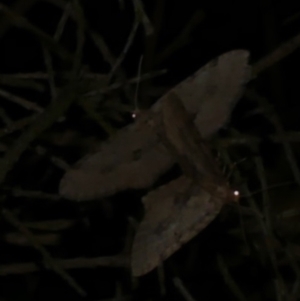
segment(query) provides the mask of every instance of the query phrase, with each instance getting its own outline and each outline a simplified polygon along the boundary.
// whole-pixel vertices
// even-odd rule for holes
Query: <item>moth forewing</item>
[[[184,244],[194,237],[212,221],[220,211],[222,207],[222,202],[209,193],[193,183],[192,179],[183,176],[149,193],[143,200],[146,210],[145,216],[138,228],[134,241],[132,249],[132,272],[134,276],[140,276],[151,271],[180,248]]]
[[[228,120],[232,110],[243,93],[244,85],[251,79],[251,68],[248,64],[249,52],[245,50],[239,49],[230,51],[218,57],[211,61],[198,71],[193,76],[179,84],[174,92],[182,98],[181,95],[185,94],[183,104],[189,114],[196,112],[195,124],[199,132],[204,138],[208,138],[219,130]],[[195,82],[191,87],[188,80],[194,80]],[[211,72],[212,69],[216,69],[214,73]],[[197,91],[192,90],[197,87]]]

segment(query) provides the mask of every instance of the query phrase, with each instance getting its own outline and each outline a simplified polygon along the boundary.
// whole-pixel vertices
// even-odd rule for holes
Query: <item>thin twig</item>
[[[8,127],[10,127],[13,122],[9,116],[7,115],[5,110],[1,107],[0,108],[0,118],[4,124]]]
[[[106,122],[102,115],[103,114],[98,113],[90,103],[90,102],[83,98],[77,102],[82,106],[82,108],[86,113],[90,119],[95,121],[108,135],[112,135],[115,131],[114,127],[113,126],[112,127],[110,123]]]
[[[97,47],[99,51],[102,55],[104,60],[112,67],[115,63],[115,58],[109,49],[102,36],[98,33],[92,30],[89,30],[88,32],[96,47]]]
[[[13,11],[10,8],[3,4],[0,4],[0,13],[2,13],[6,16],[8,20],[16,26],[20,27],[25,29],[39,38],[49,49],[53,51],[63,59],[67,60],[71,60],[72,59],[72,55],[64,48],[60,45],[56,43],[52,37],[45,33],[37,27],[33,25],[24,18]]]
[[[153,27],[144,9],[143,2],[142,4],[141,0],[133,0],[133,4],[134,3],[136,17],[140,19],[144,27],[145,32],[147,36],[152,35],[154,31]]]
[[[63,230],[68,229],[76,223],[76,220],[61,219],[58,219],[54,220],[47,220],[39,221],[27,222],[23,222],[23,224],[28,228],[43,231],[59,231]]]
[[[46,47],[42,47],[43,51],[44,60],[46,68],[48,75],[48,81],[50,89],[51,99],[53,102],[57,97],[57,93],[55,85],[54,75],[54,71],[52,63],[52,59],[50,53]]]
[[[228,286],[231,291],[236,298],[241,301],[247,301],[247,299],[244,295],[243,293],[238,286],[228,270],[228,269],[221,255],[218,254],[217,258],[218,264],[220,270],[222,275],[225,282]]]
[[[268,54],[260,60],[253,65],[252,73],[254,79],[259,74],[267,69],[277,63],[290,54],[296,50],[300,45],[300,34],[282,44],[272,52]]]
[[[4,90],[0,89],[0,96],[1,96],[15,103],[16,103],[25,108],[28,110],[31,110],[40,113],[41,113],[45,110],[43,108],[36,104],[21,97],[15,95],[11,93]]]
[[[21,88],[32,89],[39,92],[43,92],[45,89],[44,85],[28,78],[26,81],[25,81],[20,78],[19,78],[13,74],[0,74],[0,84],[4,86],[17,87]]]
[[[55,259],[56,264],[60,266],[61,268],[66,269],[95,268],[99,267],[130,268],[130,263],[129,256],[123,256],[118,255],[114,256],[87,258],[82,257],[70,259]],[[35,263],[19,263],[13,264],[0,265],[0,276],[4,276],[14,274],[24,274],[29,273],[36,272],[40,270],[40,266]]]
[[[7,173],[13,166],[20,156],[28,147],[30,143],[38,137],[40,133],[41,133],[48,128],[68,109],[71,104],[79,95],[78,91],[79,87],[73,83],[70,84],[59,93],[57,102],[51,103],[47,109],[37,117],[33,123],[21,135],[10,148],[6,153],[4,157],[0,161],[0,183],[4,181]]]
[[[4,129],[0,129],[0,138],[16,131],[21,130],[25,127],[29,125],[31,123],[36,119],[38,115],[33,115],[28,117],[27,117],[19,120],[11,124],[5,128]]]
[[[292,287],[292,290],[290,291],[288,300],[290,301],[294,301],[298,300],[299,296],[300,284],[300,268],[296,258],[295,257],[292,250],[291,251],[291,247],[289,243],[287,243],[284,249],[290,263],[290,265],[294,271],[295,275],[296,275],[296,279]]]
[[[138,79],[135,91],[134,100],[134,106],[135,110],[138,110],[138,98],[139,86],[140,82],[141,70],[143,58],[143,56],[141,56],[138,67],[138,71],[137,75]]]
[[[272,246],[270,242],[274,240],[275,238],[273,234],[273,230],[272,225],[270,213],[270,205],[268,192],[266,178],[263,163],[260,157],[255,157],[254,161],[256,166],[258,176],[261,183],[262,188],[263,200],[263,206],[265,226],[266,230],[265,235],[265,242],[269,250],[270,258],[277,280],[278,285],[275,284],[277,291],[278,300],[282,300],[286,294],[284,285],[284,281],[279,271],[277,258]]]
[[[85,38],[85,26],[86,24],[84,14],[79,1],[77,0],[73,0],[72,5],[76,22],[77,22],[76,41],[77,45],[76,43],[75,57],[73,61],[73,65],[72,72],[76,75],[78,74],[80,70],[84,44]]]
[[[28,240],[37,251],[41,254],[43,258],[43,262],[46,268],[50,268],[55,272],[71,286],[77,293],[83,297],[87,295],[86,293],[76,282],[52,257],[48,251],[37,241],[32,233],[7,209],[3,209],[2,214],[6,221],[8,222],[22,233]]]
[[[36,154],[48,156],[53,164],[60,169],[67,171],[70,167],[70,166],[67,162],[60,158],[49,154],[49,151],[43,147],[39,145],[40,146],[35,147],[35,151],[38,153]]]
[[[90,91],[83,96],[87,97],[91,97],[95,96],[99,94],[104,94],[109,92],[120,88],[124,86],[130,85],[136,83],[140,81],[144,81],[152,78],[160,76],[166,73],[168,71],[165,69],[163,70],[155,71],[144,74],[139,77],[138,76],[123,82],[117,82],[107,87],[102,88],[98,90],[96,90]]]
[[[125,57],[132,44],[138,28],[140,21],[138,18],[135,18],[133,25],[124,48],[114,64],[111,69],[111,70],[109,74],[109,82],[113,76],[115,72],[121,64]]]
[[[246,95],[249,98],[254,100],[258,102],[259,105],[263,108],[264,108],[265,114],[268,119],[274,126],[276,130],[277,134],[281,139],[286,155],[289,164],[294,176],[296,182],[300,185],[300,171],[298,167],[297,161],[295,157],[294,153],[290,145],[285,136],[286,134],[282,125],[280,121],[279,117],[273,108],[269,103],[267,99],[259,95],[253,90],[247,90]]]
[[[53,37],[55,41],[59,41],[59,40],[61,37],[67,21],[70,14],[71,8],[71,2],[69,2],[65,4],[65,7],[63,11],[63,14],[58,23],[55,33]]]
[[[185,26],[181,31],[168,46],[159,53],[155,61],[155,65],[160,65],[165,59],[169,57],[175,52],[184,47],[191,39],[191,35],[192,31],[197,25],[203,21],[205,16],[203,11],[201,10],[197,10],[191,17],[188,22]]]
[[[34,234],[34,237],[37,242],[44,246],[52,246],[56,245],[56,246],[60,243],[61,235],[57,233],[45,233],[43,234]],[[7,243],[16,245],[21,246],[30,246],[31,242],[22,234],[18,232],[12,232],[5,234],[3,238]]]
[[[186,288],[180,278],[176,277],[172,279],[174,280],[173,281],[174,285],[178,290],[186,301],[196,301],[190,293]]]
[[[19,188],[15,188],[12,190],[13,196],[18,197],[24,197],[32,199],[44,199],[53,201],[57,201],[61,199],[61,196],[56,194],[53,194],[45,193],[41,191],[34,191],[24,190]]]
[[[20,15],[24,15],[35,5],[38,0],[17,0],[15,1],[11,1],[11,9]],[[6,32],[10,29],[11,25],[11,21],[7,18],[1,18],[0,25],[0,37],[2,38]]]
[[[158,278],[159,286],[160,293],[162,297],[166,295],[166,291],[165,278],[166,275],[165,274],[164,265],[162,264],[157,267]]]
[[[23,80],[18,82],[15,86],[22,85],[22,83],[26,82],[32,79],[43,80],[48,80],[49,78],[49,74],[44,72],[33,72],[31,73],[25,73],[5,74],[0,74],[0,84],[2,80],[3,79],[8,81],[17,80]],[[90,72],[88,73],[81,74],[83,78],[99,80],[107,80],[107,74],[92,73]],[[70,78],[70,76],[71,72],[63,72],[59,75],[64,79],[66,79]]]

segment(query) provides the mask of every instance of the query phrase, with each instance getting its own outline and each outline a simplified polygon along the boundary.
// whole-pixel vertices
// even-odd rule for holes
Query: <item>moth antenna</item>
[[[134,120],[137,116],[139,110],[138,105],[138,93],[140,81],[141,75],[141,69],[143,58],[143,54],[140,58],[138,68],[137,81],[136,90],[135,88],[134,103],[134,111],[132,113],[132,117]]]
[[[264,189],[261,189],[254,191],[247,195],[241,195],[241,197],[249,197],[254,195],[259,194],[265,191],[267,191],[273,189],[279,188],[285,186],[291,185],[297,183],[294,181],[286,181],[288,182],[284,182],[272,185],[269,186]]]

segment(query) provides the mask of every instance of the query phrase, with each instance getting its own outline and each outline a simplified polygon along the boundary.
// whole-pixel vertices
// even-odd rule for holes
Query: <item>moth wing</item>
[[[221,210],[222,202],[217,199],[204,190],[193,185],[191,180],[183,176],[151,192],[143,199],[146,211],[144,219],[139,226],[133,243],[131,264],[133,276],[139,276],[148,273],[176,251],[185,243],[195,236],[211,222]]]
[[[207,138],[217,132],[221,127],[225,125],[229,118],[232,110],[242,95],[245,84],[251,79],[251,68],[248,64],[249,52],[245,50],[233,50],[218,57],[211,61],[193,75],[182,82],[168,93],[175,92],[181,99],[188,113],[192,114],[196,114],[195,124],[203,138]]]
[[[152,127],[140,121],[137,122],[125,128],[102,144],[94,154],[89,154],[77,162],[63,177],[60,183],[60,194],[69,199],[81,201],[104,197],[126,189],[132,188],[136,189],[148,187],[166,170],[171,167],[174,161],[165,147],[159,140]]]

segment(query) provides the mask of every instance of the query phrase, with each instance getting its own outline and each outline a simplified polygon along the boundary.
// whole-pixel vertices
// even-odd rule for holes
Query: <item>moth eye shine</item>
[[[232,190],[232,195],[231,200],[235,202],[238,202],[240,197],[240,192],[238,190],[234,190],[233,192]]]
[[[131,115],[132,119],[137,119],[138,118],[140,114],[140,110],[138,109],[136,109],[132,111]]]

